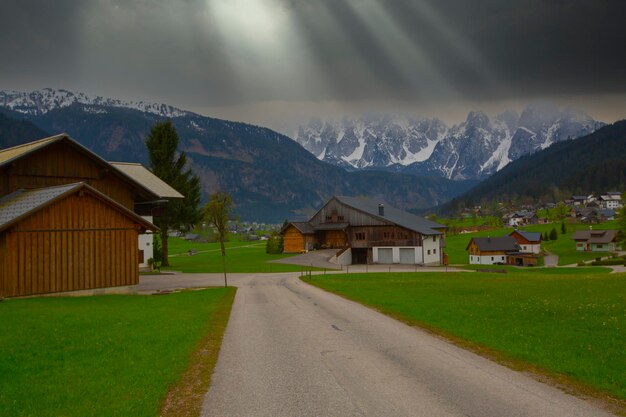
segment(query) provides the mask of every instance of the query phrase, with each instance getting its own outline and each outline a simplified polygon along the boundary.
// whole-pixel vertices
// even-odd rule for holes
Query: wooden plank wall
[[[293,226],[289,226],[284,234],[283,240],[284,246],[284,253],[299,253],[305,249],[305,238],[299,230]]]
[[[416,232],[397,226],[372,226],[368,227],[362,226],[348,228],[348,238],[353,248],[367,248],[375,246],[422,246],[422,235]],[[356,240],[356,232],[365,233],[366,240]]]
[[[0,168],[0,197],[4,196],[10,192],[9,183],[9,178],[8,173],[6,168]]]
[[[138,231],[136,222],[85,191],[82,196],[75,194],[40,210],[17,224],[3,235],[6,247],[4,254],[4,288],[0,287],[0,296],[8,297],[130,285],[138,284]]]
[[[5,289],[5,281],[6,271],[5,273],[6,265],[5,258],[7,249],[6,248],[6,241],[5,234],[0,233],[0,297],[2,297],[5,292],[4,287]]]
[[[3,191],[0,183],[0,196],[21,188],[32,189],[81,182],[85,182],[131,210],[134,210],[134,199],[132,187],[97,164],[92,160],[62,142],[50,146],[15,162],[7,171],[8,189]]]
[[[388,224],[388,223],[383,222],[368,214],[356,210],[352,208],[339,203],[336,199],[331,199],[310,221],[311,224],[315,226],[320,224],[329,222],[326,218],[328,216],[337,218],[336,222],[367,226],[376,226]]]

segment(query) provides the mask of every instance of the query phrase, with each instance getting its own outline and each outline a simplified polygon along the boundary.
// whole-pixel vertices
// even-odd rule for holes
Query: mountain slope
[[[521,114],[509,111],[491,118],[483,112],[470,112],[466,120],[450,128],[438,119],[418,119],[406,117],[369,114],[357,119],[345,118],[339,122],[326,122],[316,119],[298,130],[295,140],[320,159],[337,165],[356,169],[373,168],[398,171],[416,175],[440,176],[451,179],[483,179],[524,155],[543,149],[556,142],[581,137],[593,132],[604,125],[581,112],[571,109],[560,110],[554,104],[536,103],[527,107]]]
[[[26,141],[32,141],[49,135],[44,131],[33,124],[27,121],[15,119],[0,111],[0,149],[16,146]]]
[[[626,188],[626,120],[606,126],[591,134],[577,140],[555,143],[546,149],[531,155],[525,156],[507,166],[499,172],[441,208],[442,211],[453,211],[463,207],[469,207],[493,200],[506,201],[516,198],[554,202],[555,187],[565,194],[597,192],[607,191],[611,189],[622,190]]]
[[[409,175],[379,172],[353,173],[320,161],[291,139],[268,129],[245,124],[214,119],[172,108],[163,113],[147,112],[133,106],[108,105],[106,99],[81,99],[68,103],[67,95],[44,90],[44,96],[57,97],[47,101],[32,93],[28,93],[28,101],[19,96],[20,104],[8,107],[16,115],[51,133],[66,132],[87,147],[109,160],[147,162],[147,154],[143,141],[151,126],[169,114],[181,138],[180,149],[186,152],[191,165],[200,178],[204,196],[219,189],[227,190],[233,194],[237,213],[245,220],[260,220],[276,222],[308,214],[333,194],[361,195],[384,200],[399,208],[416,209],[441,204],[474,185],[468,182],[455,182],[440,178],[421,178]],[[156,105],[150,109],[158,109],[163,107]]]

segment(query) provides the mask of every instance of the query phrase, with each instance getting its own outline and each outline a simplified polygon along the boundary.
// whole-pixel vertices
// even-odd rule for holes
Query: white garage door
[[[412,248],[400,248],[399,252],[400,262],[402,264],[415,264],[415,250]]]
[[[393,263],[393,258],[392,249],[390,248],[378,248],[378,263],[385,264],[389,264]]]

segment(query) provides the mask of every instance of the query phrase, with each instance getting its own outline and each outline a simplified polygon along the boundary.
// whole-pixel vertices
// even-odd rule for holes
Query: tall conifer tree
[[[179,138],[175,128],[169,118],[165,121],[156,123],[152,128],[146,140],[150,161],[150,169],[155,175],[170,185],[184,196],[184,199],[169,201],[160,216],[155,217],[155,223],[161,230],[162,266],[168,266],[168,232],[174,228],[185,231],[190,229],[201,220],[202,213],[199,207],[200,199],[200,187],[199,178],[189,169],[185,169],[187,162],[185,152],[178,152]]]

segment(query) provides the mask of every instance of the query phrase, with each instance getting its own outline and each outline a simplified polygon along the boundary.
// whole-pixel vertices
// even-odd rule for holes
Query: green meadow
[[[226,270],[231,273],[298,272],[302,270],[301,266],[272,263],[270,261],[286,258],[294,255],[274,254],[266,254],[266,241],[231,241],[226,243]],[[187,273],[221,273],[223,269],[221,252],[219,243],[203,243],[189,242],[181,238],[169,238],[169,258],[170,266],[162,269],[179,271]],[[197,251],[194,255],[189,255],[189,250]]]
[[[216,340],[217,349],[225,328],[235,292],[235,288],[217,288],[200,291],[190,291],[162,296],[115,295],[87,297],[41,298],[6,300],[0,303],[0,416],[40,417],[51,416],[160,416],[164,400],[171,388],[177,386],[201,340]],[[216,350],[206,361],[212,370],[217,357]]]
[[[542,242],[542,249],[546,250],[559,256],[559,265],[566,265],[575,264],[581,261],[588,261],[600,256],[607,256],[607,253],[593,253],[577,252],[575,248],[575,244],[571,237],[576,230],[585,230],[589,228],[589,225],[579,224],[566,224],[567,234],[561,234],[561,223],[552,223],[554,224],[533,225],[520,228],[520,230],[532,232],[548,233],[555,227],[558,233],[558,239],[553,241],[546,241]],[[468,254],[465,250],[471,238],[476,237],[497,237],[504,236],[512,232],[514,228],[497,228],[495,229],[482,231],[471,233],[451,235],[446,237],[446,248],[445,250],[448,254],[450,264],[464,264],[468,263]],[[602,230],[607,229],[616,229],[618,226],[616,221],[612,221],[596,225],[593,225],[594,229]]]
[[[506,267],[507,273],[403,273],[381,274],[319,275],[305,279],[309,283],[369,306],[412,325],[424,327],[480,350],[487,349],[506,361],[511,360],[525,367],[538,367],[543,372],[594,388],[626,400],[626,274],[609,274],[605,268],[580,268],[520,270]]]

